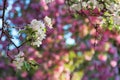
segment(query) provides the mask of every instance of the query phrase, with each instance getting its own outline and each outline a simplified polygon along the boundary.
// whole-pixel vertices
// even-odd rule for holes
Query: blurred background
[[[7,0],[7,2],[5,14],[5,19],[7,23],[11,27],[7,29],[12,37],[13,37],[12,40],[18,47],[23,41],[26,36],[25,34],[19,34],[18,32],[19,30],[24,28],[25,25],[30,24],[30,23],[33,19],[42,20],[45,16],[49,16],[52,20],[53,25],[54,29],[47,29],[47,35],[46,39],[44,39],[42,43],[43,43],[39,48],[35,47],[32,47],[28,45],[24,45],[20,47],[20,50],[24,52],[26,60],[35,60],[38,65],[32,65],[31,63],[31,68],[29,71],[25,70],[16,70],[16,69],[11,63],[9,58],[6,53],[6,48],[9,44],[9,55],[13,57],[17,53],[14,45],[9,42],[6,37],[6,36],[3,35],[0,41],[0,80],[120,80],[119,70],[120,70],[119,58],[120,48],[120,36],[117,32],[113,30],[109,31],[108,29],[104,29],[101,27],[99,28],[99,32],[97,36],[98,37],[96,46],[94,46],[96,33],[94,26],[92,26],[87,17],[78,14],[73,11],[69,10],[65,0],[48,0],[46,3],[45,0]],[[0,8],[4,6],[3,5],[4,0],[0,0]],[[93,17],[95,18],[90,18],[92,19],[92,23],[96,22],[97,18]],[[0,18],[0,27],[1,29],[2,22]],[[0,17],[2,14],[2,9],[0,9]],[[0,33],[1,35],[1,30]]]

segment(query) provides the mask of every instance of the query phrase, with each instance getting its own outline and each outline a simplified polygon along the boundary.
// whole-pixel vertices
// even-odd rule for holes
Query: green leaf
[[[76,55],[74,51],[70,51],[69,54],[69,58],[72,59],[76,57]]]
[[[30,60],[28,61],[31,67],[31,68],[35,70],[39,68],[37,67],[39,67],[37,62],[34,60]]]
[[[28,62],[24,61],[24,69],[28,71],[30,70],[30,64]]]
[[[82,69],[81,71],[75,72],[73,74],[72,80],[81,80],[84,74],[84,71]]]

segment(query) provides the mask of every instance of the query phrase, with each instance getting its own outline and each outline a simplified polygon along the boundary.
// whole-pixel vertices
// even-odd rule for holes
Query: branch
[[[4,26],[4,21],[5,11],[6,7],[5,9],[6,3],[7,0],[4,0],[3,7],[3,12],[1,17],[2,19],[2,29],[0,30],[2,30],[0,38],[1,39],[3,34]]]
[[[19,49],[16,44],[12,41],[10,36],[9,33],[6,32],[5,27],[6,29],[5,20],[5,16],[6,4],[7,0],[4,0],[3,5],[3,12],[1,17],[2,19],[2,28],[0,29],[1,31],[0,39],[1,39],[3,34],[5,35],[10,42],[11,43],[17,48],[18,53],[19,53]],[[12,59],[8,54],[8,53],[7,51],[7,56],[11,59]]]
[[[4,0],[3,10],[2,19],[2,31],[4,28],[4,23],[5,19],[4,16],[5,18],[5,14],[6,4],[7,0]]]
[[[95,28],[96,32],[94,45],[95,48],[97,44],[97,40],[98,30],[98,26],[100,25],[96,24],[93,24],[91,19],[90,19],[89,15],[88,15],[81,9],[83,9],[82,2],[84,1],[81,0],[80,2],[76,3],[70,0],[71,1],[68,1],[68,6],[70,6],[69,2],[72,3],[72,4],[76,4],[80,3],[81,11],[82,12],[80,12],[76,10],[75,11],[77,14],[86,16],[88,19],[91,25]],[[101,13],[101,15],[102,15],[102,14]]]

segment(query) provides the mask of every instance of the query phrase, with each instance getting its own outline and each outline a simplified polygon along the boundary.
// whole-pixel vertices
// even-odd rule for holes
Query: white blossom
[[[45,0],[46,3],[50,3],[54,1],[55,0]]]
[[[118,15],[114,16],[113,15],[113,20],[115,25],[120,25],[120,16],[116,16]]]
[[[42,43],[42,40],[45,39],[46,35],[46,30],[45,32],[46,28],[45,25],[41,20],[37,21],[35,18],[33,21],[32,19],[30,26],[32,29],[36,31],[36,35],[37,39],[30,44],[35,45],[37,45],[38,48]]]
[[[116,13],[117,15],[120,10],[120,3],[116,4],[118,3],[112,3],[114,2],[111,3],[105,7],[111,12],[111,13],[116,15]]]
[[[111,3],[105,7],[109,10],[107,11],[110,11],[110,14],[112,17],[115,25],[120,25],[120,14],[119,16],[120,8],[120,3],[112,3],[114,2]]]
[[[17,69],[21,69],[22,65],[23,67],[24,58],[24,54],[21,50],[15,57],[14,62],[13,60],[13,64],[16,66]]]
[[[50,18],[47,16],[45,16],[44,21],[45,23],[50,29],[54,27],[52,27],[52,22],[51,18]]]
[[[101,10],[105,7],[104,6],[103,4],[99,4],[98,3],[97,8],[100,8]]]
[[[45,24],[40,20],[38,21],[35,19],[34,18],[31,22],[30,27],[34,29],[32,30],[36,30],[43,29],[45,28]]]
[[[104,26],[102,25],[105,24],[105,21],[103,17],[101,16],[98,17],[99,21],[98,23],[100,26]]]
[[[74,4],[71,6],[70,7],[71,10],[75,10],[79,11],[81,8],[81,6],[79,2],[78,4]]]
[[[93,6],[92,5],[93,9],[97,7],[98,5],[98,4],[97,0],[90,0],[86,3],[89,5],[92,4]]]
[[[86,2],[82,2],[82,5],[85,9],[87,7],[87,3]]]

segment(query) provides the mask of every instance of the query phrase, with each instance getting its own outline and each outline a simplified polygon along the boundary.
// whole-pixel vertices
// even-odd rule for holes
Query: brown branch
[[[5,15],[6,4],[7,0],[4,0],[3,10],[2,19],[2,29],[4,29],[4,27]]]
[[[25,41],[19,46],[16,48],[19,48],[25,44],[26,43],[28,43],[26,42],[30,40],[27,40]]]
[[[10,42],[11,43],[17,48],[18,54],[19,52],[19,50],[15,43],[12,41],[10,36],[9,33],[6,32],[5,27],[6,27],[5,24],[5,16],[6,4],[7,0],[4,0],[3,5],[3,12],[1,17],[2,19],[2,25],[0,38],[1,39],[3,35],[4,34]],[[8,53],[7,51],[7,56],[11,59],[12,59],[8,54]]]
[[[19,50],[17,45],[12,41],[10,36],[4,31],[3,32],[6,36],[9,41],[17,48],[18,54],[19,52]]]
[[[2,18],[2,28],[1,28],[1,36],[0,36],[0,40],[2,38],[3,33],[6,33],[4,32],[4,28],[5,27],[4,24],[5,24],[5,9],[6,9],[6,2],[7,2],[7,0],[4,0],[4,3],[3,3],[3,13],[2,13],[2,16],[0,18]],[[7,50],[7,56],[12,60],[14,59],[8,54],[8,50]],[[6,34],[5,34],[6,35]],[[8,38],[9,39],[9,38]]]
[[[3,34],[4,26],[4,21],[5,11],[6,7],[5,9],[6,3],[7,0],[4,0],[3,7],[3,12],[1,17],[2,19],[2,29],[0,30],[2,30],[0,38],[1,39]]]

